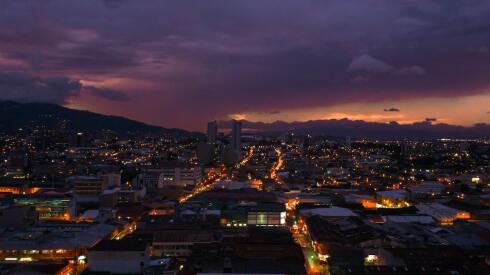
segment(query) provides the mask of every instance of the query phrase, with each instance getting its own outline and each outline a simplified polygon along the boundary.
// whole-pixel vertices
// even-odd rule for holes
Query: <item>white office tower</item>
[[[218,126],[216,121],[212,121],[207,124],[207,142],[208,144],[212,144],[216,143],[217,139],[218,131]]]
[[[232,134],[231,139],[232,137],[231,143],[233,151],[234,151],[239,155],[240,155],[241,147],[241,133],[242,123],[238,121],[234,120],[232,122]]]

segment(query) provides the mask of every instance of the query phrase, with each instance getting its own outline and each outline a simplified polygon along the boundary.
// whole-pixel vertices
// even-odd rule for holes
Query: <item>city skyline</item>
[[[343,118],[373,122],[410,124],[431,118],[440,123],[469,126],[490,121],[490,79],[490,37],[488,32],[490,5],[487,1],[449,1],[445,2],[423,1],[329,1],[325,3],[314,1],[242,1],[230,4],[225,1],[200,2],[188,1],[171,2],[151,1],[140,2],[91,0],[38,2],[22,1],[0,1],[0,99],[27,102],[50,102],[77,109],[122,116],[160,126],[205,131],[207,121],[241,119],[257,122],[322,120]]]
[[[0,0],[0,274],[81,275],[110,274],[164,274],[168,275],[231,274],[296,274],[300,275],[421,274],[459,275],[490,274],[490,0],[327,0],[232,0],[48,0]]]

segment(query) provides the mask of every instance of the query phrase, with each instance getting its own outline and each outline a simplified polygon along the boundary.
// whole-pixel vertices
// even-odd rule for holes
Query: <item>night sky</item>
[[[266,122],[344,118],[368,121],[410,123],[434,118],[436,122],[462,125],[490,122],[490,0],[435,1],[391,0],[327,1],[287,0],[205,1],[85,0],[81,1],[55,0],[34,1],[0,0],[0,98],[26,102],[51,102],[73,108],[123,116],[161,126],[203,130],[207,121],[235,118]]]

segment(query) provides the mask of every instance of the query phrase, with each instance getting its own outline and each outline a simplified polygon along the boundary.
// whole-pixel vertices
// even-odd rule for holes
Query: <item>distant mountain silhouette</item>
[[[66,129],[78,131],[85,131],[89,132],[99,130],[111,130],[120,134],[135,133],[144,133],[165,134],[177,136],[188,135],[191,133],[184,130],[178,129],[168,129],[139,122],[122,117],[103,115],[87,111],[83,111],[66,108],[55,104],[45,103],[21,103],[10,101],[0,101],[0,133],[9,133],[15,131],[20,128],[29,129],[33,129],[42,127],[50,129],[59,127],[63,125]]]
[[[396,122],[384,123],[368,122],[360,120],[336,119],[329,120],[314,120],[302,122],[288,122],[278,121],[270,123],[242,121],[243,131],[281,134],[288,133],[318,135],[335,136],[339,137],[348,136],[355,138],[392,139],[420,139],[443,138],[490,138],[490,124],[479,123],[469,127],[439,123],[435,123],[432,121],[426,121],[409,124],[400,124]],[[228,128],[231,123],[227,121],[220,121],[220,128]]]

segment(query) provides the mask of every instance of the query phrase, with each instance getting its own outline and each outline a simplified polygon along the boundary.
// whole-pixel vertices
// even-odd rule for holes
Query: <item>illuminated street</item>
[[[65,266],[62,269],[56,273],[56,275],[78,275],[83,273],[83,272],[86,268],[87,267],[86,264],[70,263],[69,263]]]
[[[328,274],[327,264],[321,263],[311,244],[303,233],[297,232],[298,233],[293,233],[293,237],[297,243],[301,246],[304,256],[308,274],[313,275]]]
[[[127,224],[126,224],[123,229],[122,228],[119,232],[115,232],[111,238],[111,239],[118,240],[122,239],[126,236],[132,233],[136,230],[137,224],[136,222],[132,222]]]
[[[245,166],[251,159],[254,153],[254,146],[251,146],[247,152],[247,153],[243,158],[236,166],[236,168],[239,168]]]
[[[282,185],[283,183],[282,179],[278,176],[278,171],[283,168],[284,165],[283,154],[281,150],[282,149],[276,148],[275,151],[277,156],[277,160],[273,165],[270,171],[270,178],[277,182],[278,184]]]
[[[298,225],[297,218],[295,215],[295,208],[297,205],[297,200],[292,200],[288,203],[286,203],[286,207],[288,211],[288,223],[289,229],[292,235],[295,242],[300,245],[304,256],[305,262],[305,267],[308,274],[311,275],[329,274],[327,264],[320,261],[317,255],[312,246],[311,242],[302,230]]]
[[[227,169],[225,166],[221,166],[218,172],[209,172],[196,186],[191,192],[191,193],[185,195],[179,199],[179,202],[182,203],[203,192],[210,190],[215,183],[226,177],[226,173]]]
[[[211,189],[215,183],[225,178],[227,174],[228,169],[222,164],[218,172],[210,171],[196,186],[192,191],[192,192],[180,198],[179,201],[181,203],[185,202],[195,196],[203,192],[205,192]],[[254,152],[254,148],[250,147],[243,159],[237,164],[237,168],[241,167],[245,165],[249,162],[252,157]]]

